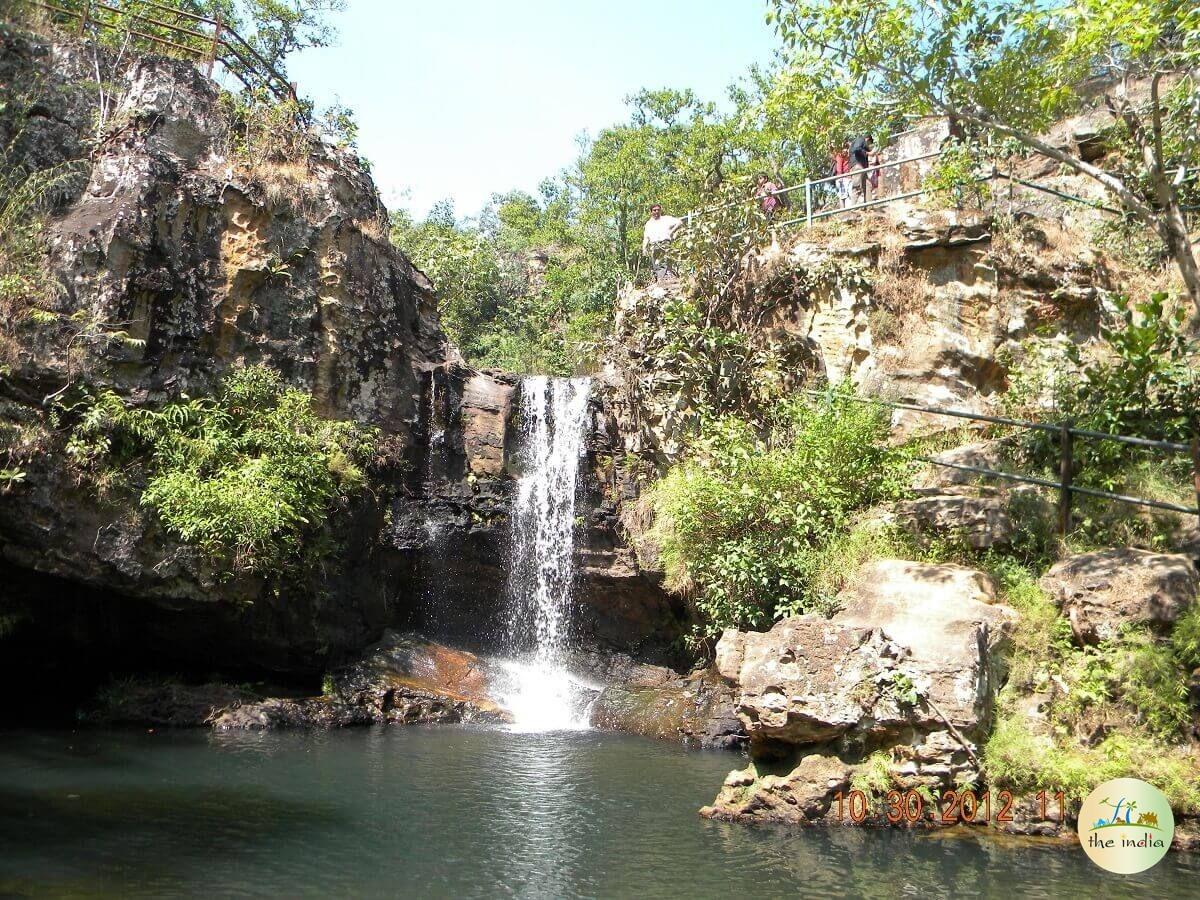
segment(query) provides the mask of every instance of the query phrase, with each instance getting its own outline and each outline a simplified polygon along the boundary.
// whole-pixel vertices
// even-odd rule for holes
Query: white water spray
[[[550,379],[538,376],[521,381],[521,471],[514,503],[509,585],[510,602],[509,645],[524,655],[505,664],[508,683],[501,688],[501,703],[512,712],[516,729],[536,731],[587,727],[587,706],[594,691],[568,673],[564,665],[574,587],[575,503],[579,465],[586,425],[590,379]]]

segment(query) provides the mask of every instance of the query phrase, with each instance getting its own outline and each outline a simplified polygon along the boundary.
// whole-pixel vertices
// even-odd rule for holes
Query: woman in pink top
[[[780,187],[763,174],[758,174],[756,184],[756,197],[759,201],[762,210],[768,221],[771,221],[780,202],[776,194]]]
[[[848,175],[850,171],[850,159],[848,149],[848,143],[844,143],[840,148],[835,148],[833,154],[833,175],[838,176]],[[835,182],[840,204],[844,208],[849,205],[851,189],[849,178],[839,178]]]

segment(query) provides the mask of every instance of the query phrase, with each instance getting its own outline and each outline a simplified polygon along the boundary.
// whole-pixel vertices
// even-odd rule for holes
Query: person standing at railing
[[[869,134],[854,139],[850,145],[851,169],[857,173],[852,179],[855,206],[867,201],[868,190],[868,174],[867,170],[870,166],[870,159],[874,146],[873,137]]]
[[[850,170],[850,165],[848,147],[848,142],[844,142],[840,148],[835,146],[831,148],[832,160],[832,175],[837,176],[847,176]],[[839,203],[842,209],[848,207],[850,199],[850,185],[848,177],[838,177],[834,183]]]
[[[649,257],[655,281],[661,281],[674,275],[668,257],[669,245],[676,230],[683,225],[683,220],[673,216],[663,215],[661,204],[654,203],[650,209],[650,217],[644,225],[641,248],[643,254]]]
[[[777,210],[780,206],[781,199],[777,194],[781,187],[765,175],[760,173],[756,179],[756,187],[755,196],[764,215],[768,222],[772,221]]]

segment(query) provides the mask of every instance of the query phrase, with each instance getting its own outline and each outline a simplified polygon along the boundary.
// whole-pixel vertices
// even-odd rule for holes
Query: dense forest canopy
[[[762,171],[785,185],[829,174],[830,146],[854,132],[879,127],[888,117],[870,118],[830,97],[797,106],[780,103],[787,73],[776,66],[752,69],[730,89],[724,105],[700,99],[691,90],[647,89],[627,98],[628,119],[579,140],[579,154],[573,166],[543,181],[538,197],[518,191],[495,195],[478,218],[458,219],[449,203],[438,204],[420,223],[402,211],[393,216],[393,239],[432,278],[441,296],[443,324],[468,359],[484,366],[565,374],[587,368],[610,315],[617,284],[640,273],[642,227],[654,202],[677,217],[706,206],[731,187],[749,197],[753,176]],[[545,276],[527,277],[528,254],[545,255]]]

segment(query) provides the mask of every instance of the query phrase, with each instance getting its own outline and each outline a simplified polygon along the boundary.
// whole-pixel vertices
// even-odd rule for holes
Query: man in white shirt
[[[656,203],[650,209],[651,216],[645,224],[643,233],[642,252],[650,257],[652,271],[657,282],[674,275],[667,259],[667,250],[673,234],[683,223],[682,219],[671,216],[663,215],[661,205]]]

